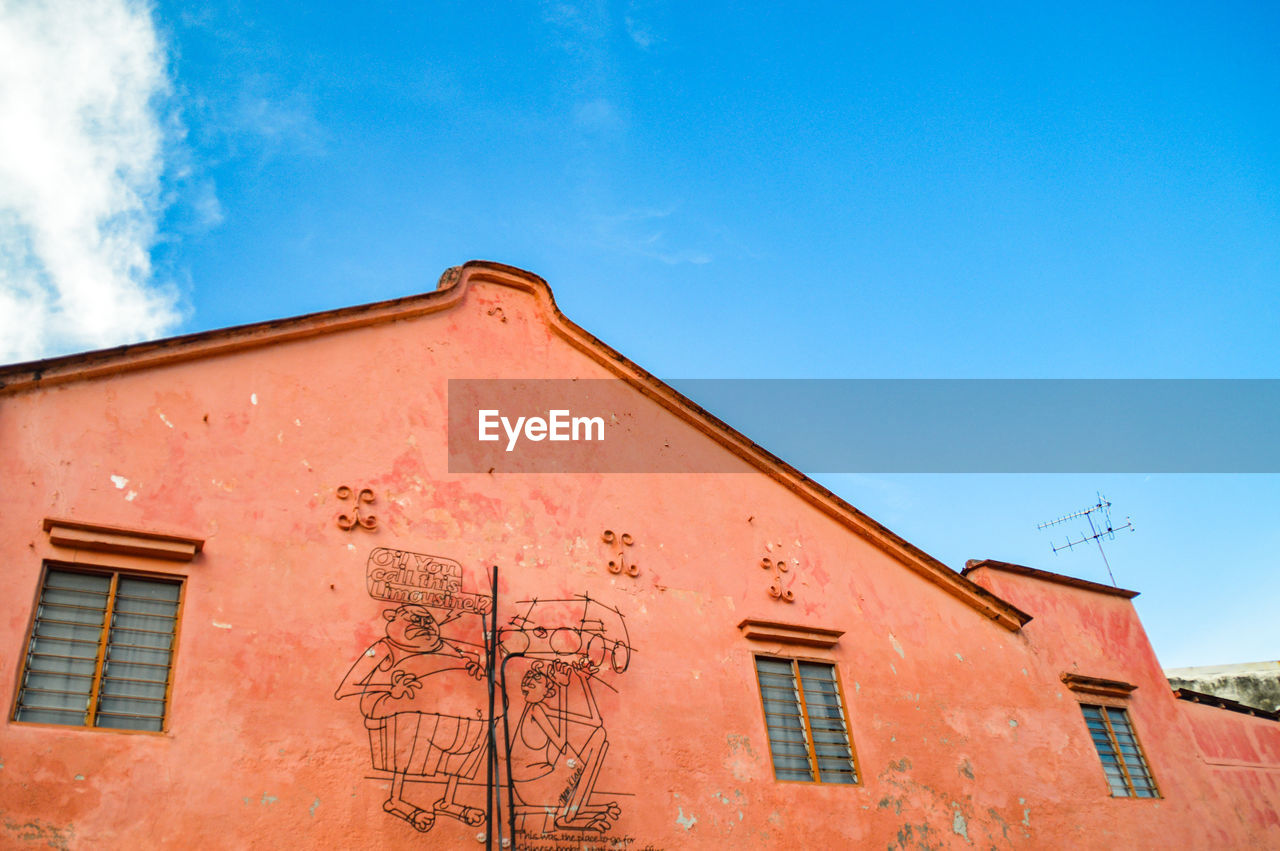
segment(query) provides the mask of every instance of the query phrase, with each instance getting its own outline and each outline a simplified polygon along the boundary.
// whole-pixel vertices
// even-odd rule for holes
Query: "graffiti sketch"
[[[510,769],[516,795],[523,804],[555,809],[553,824],[556,829],[607,831],[620,811],[615,801],[594,807],[588,803],[608,745],[606,732],[592,693],[588,674],[580,667],[557,661],[545,666],[538,661],[522,678],[521,687],[526,703],[515,730]],[[588,711],[580,714],[570,709],[570,694],[580,689]],[[581,728],[579,743],[573,744],[575,728]]]
[[[601,689],[616,691],[611,681],[629,668],[633,651],[622,612],[584,594],[565,598],[520,600],[507,624],[498,629],[496,567],[491,597],[463,591],[463,567],[451,559],[380,547],[369,555],[366,580],[369,596],[389,604],[381,613],[382,635],[354,661],[334,692],[337,700],[356,698],[369,738],[371,767],[390,784],[383,811],[425,834],[442,815],[468,826],[484,826],[486,841],[506,832],[510,840],[553,842],[610,832],[621,813],[617,794],[598,790],[611,740],[597,698]]]
[[[415,601],[384,610],[385,636],[372,644],[353,664],[334,693],[337,700],[356,696],[368,730],[372,768],[391,773],[391,789],[382,809],[422,832],[429,831],[440,814],[473,826],[485,820],[485,810],[457,802],[458,782],[472,780],[487,754],[488,722],[484,689],[477,683],[487,675],[482,647],[442,636],[441,626],[462,616],[463,607],[453,605],[461,583],[461,567],[445,559],[379,548],[370,558],[370,584],[382,599],[427,599],[449,612],[440,621],[429,606]],[[407,779],[445,781],[441,798],[424,806],[406,799],[405,784]],[[436,587],[427,595],[416,595],[425,586],[421,577],[434,577],[449,576],[449,587]],[[385,567],[397,564],[394,580],[387,578]],[[411,588],[403,598],[401,585]]]
[[[598,708],[593,688],[605,684],[604,675],[624,673],[630,663],[631,649],[624,618],[619,611],[585,595],[565,600],[523,601],[524,613],[512,618],[508,627],[502,630],[501,647],[508,659],[519,657],[529,662],[519,684],[524,705],[507,740],[513,816],[517,816],[526,836],[556,830],[607,833],[621,812],[616,801],[592,801],[609,742],[604,720]]]

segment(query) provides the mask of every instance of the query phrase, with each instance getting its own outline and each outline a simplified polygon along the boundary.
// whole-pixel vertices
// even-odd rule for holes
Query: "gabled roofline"
[[[395,320],[411,318],[446,309],[458,303],[466,290],[458,286],[464,267],[451,267],[444,272],[434,292],[367,304],[230,327],[0,367],[0,395],[41,387],[166,365],[187,360],[231,353],[277,343],[296,340]]]
[[[1140,592],[1120,588],[1025,566],[989,559],[982,560],[970,559],[961,573],[967,577],[971,572],[984,568],[1026,576],[1048,582],[1065,585],[1099,593],[1131,599],[1138,596]]]
[[[462,300],[471,282],[491,283],[533,294],[556,335],[671,413],[679,417],[925,579],[1008,630],[1017,631],[1032,617],[904,540],[786,462],[767,451],[567,318],[559,309],[548,284],[539,276],[507,265],[485,261],[472,261],[446,270],[434,292],[370,304],[245,325],[20,364],[0,368],[0,396],[38,388],[209,357],[391,321],[417,317],[451,308]]]

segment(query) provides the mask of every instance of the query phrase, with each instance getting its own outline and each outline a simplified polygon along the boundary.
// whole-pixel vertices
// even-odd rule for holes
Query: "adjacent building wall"
[[[1166,669],[1165,674],[1174,689],[1183,688],[1215,695],[1237,701],[1245,705],[1274,712],[1280,710],[1280,660],[1264,662]]]

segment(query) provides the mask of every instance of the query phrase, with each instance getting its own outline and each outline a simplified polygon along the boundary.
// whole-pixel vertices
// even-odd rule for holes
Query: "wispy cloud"
[[[213,186],[213,174],[230,166],[264,171],[278,161],[326,156],[329,139],[317,115],[315,75],[305,59],[276,39],[254,19],[257,6],[232,2],[195,11],[186,8],[175,16],[179,32],[175,37],[184,51],[200,55],[199,61],[175,57],[176,92],[191,139],[190,147],[167,152],[184,162],[186,174],[177,174],[178,207],[190,206],[196,224],[210,219],[204,215],[206,189]],[[417,96],[441,102],[459,97],[457,92],[395,78],[387,72],[362,84],[387,88],[406,85],[417,90]],[[449,70],[432,66],[431,79],[450,74]],[[217,68],[217,74],[200,74],[202,68]],[[198,152],[198,160],[186,158],[190,152]],[[184,76],[184,61],[193,72]],[[234,220],[234,207],[226,212]]]
[[[607,99],[602,97],[579,103],[574,108],[574,125],[580,129],[593,132],[601,132],[618,130],[623,127],[624,121],[617,107]]]
[[[155,285],[149,252],[157,238],[166,131],[163,109],[170,89],[164,53],[147,5],[129,0],[0,0],[0,149],[0,360],[5,362],[153,337],[172,330],[180,319],[175,288]],[[206,217],[220,217],[215,195],[206,200]]]
[[[712,262],[713,258],[709,252],[694,248],[675,249],[669,245],[661,223],[677,212],[675,207],[661,208],[632,208],[609,214],[598,214],[593,217],[598,244],[607,249],[642,256],[669,265],[691,264],[700,265]]]
[[[637,0],[633,0],[628,5],[624,18],[625,27],[628,35],[636,46],[645,51],[651,50],[662,41],[648,19],[654,11],[654,3]]]
[[[259,77],[245,80],[236,100],[229,110],[223,130],[228,136],[232,151],[239,156],[252,152],[262,164],[279,156],[316,155],[324,151],[323,134],[310,99],[303,91],[281,89],[274,81]]]
[[[606,3],[589,0],[552,0],[541,4],[543,20],[551,26],[558,39],[560,46],[572,55],[585,59],[596,60],[609,31],[609,12]]]

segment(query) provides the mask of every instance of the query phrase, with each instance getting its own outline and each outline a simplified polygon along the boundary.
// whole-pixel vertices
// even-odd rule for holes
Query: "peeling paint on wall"
[[[39,846],[67,851],[75,838],[74,825],[59,826],[46,823],[36,819],[25,822],[13,821],[4,816],[3,824],[7,837],[11,842],[33,847]],[[4,843],[9,847],[18,847],[8,843]]]

